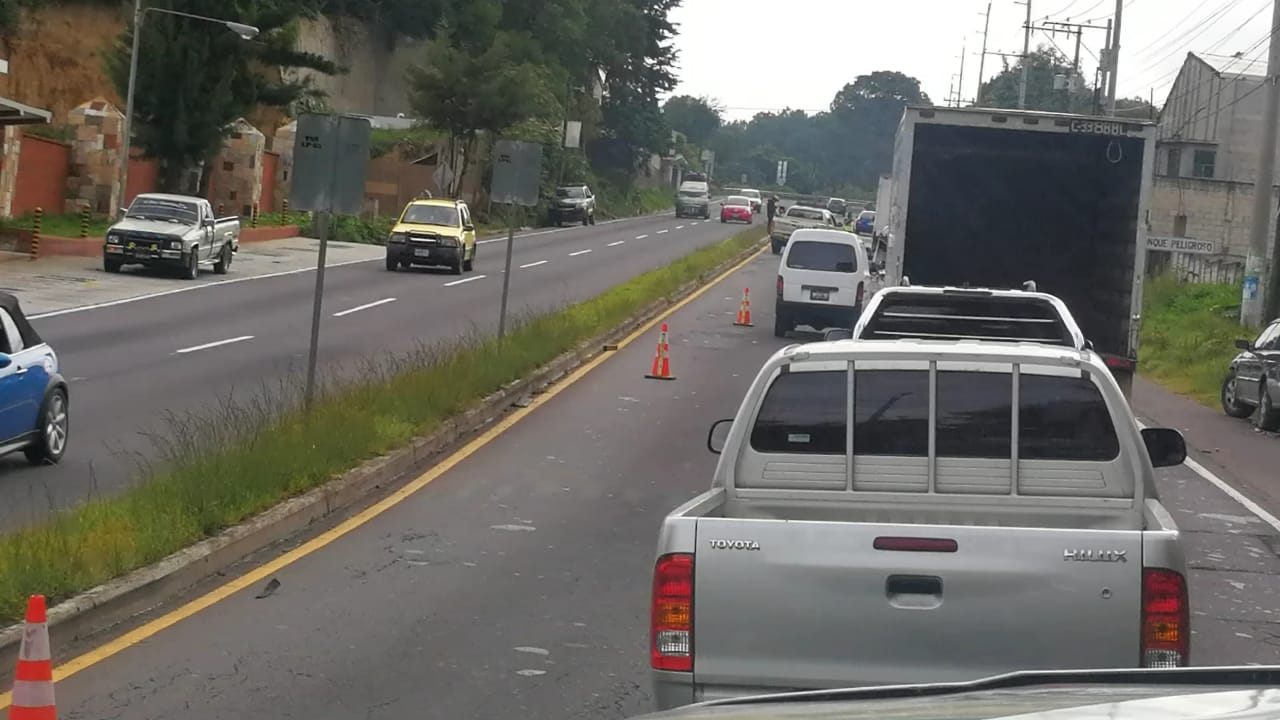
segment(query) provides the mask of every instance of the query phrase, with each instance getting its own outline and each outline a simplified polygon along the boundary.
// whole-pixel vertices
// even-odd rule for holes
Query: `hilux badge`
[[[1063,549],[1063,561],[1127,563],[1127,550],[1067,549]]]

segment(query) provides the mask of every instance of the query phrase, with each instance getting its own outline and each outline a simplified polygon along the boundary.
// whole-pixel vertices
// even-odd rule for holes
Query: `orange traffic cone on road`
[[[753,327],[751,316],[749,293],[749,288],[744,288],[743,296],[737,316],[737,318],[733,325],[737,326]]]
[[[650,379],[672,380],[676,378],[671,374],[668,335],[668,326],[665,322],[661,327],[661,331],[651,371],[646,377]]]
[[[46,601],[43,595],[33,595],[29,598],[11,697],[9,720],[56,720],[56,712],[52,671],[50,640],[48,634]]]

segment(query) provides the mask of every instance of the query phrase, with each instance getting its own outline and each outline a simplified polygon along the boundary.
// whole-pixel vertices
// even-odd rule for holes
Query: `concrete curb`
[[[312,525],[339,512],[355,512],[381,499],[425,471],[437,460],[500,419],[516,402],[541,392],[612,346],[689,294],[760,250],[758,245],[745,250],[676,290],[666,299],[650,304],[613,330],[581,344],[525,378],[512,383],[484,399],[478,406],[449,420],[431,434],[415,440],[407,447],[367,462],[324,485],[269,509],[249,520],[147,566],[61,602],[49,609],[48,624],[53,647],[61,647],[109,628],[153,608],[254,553],[300,534]],[[0,666],[7,667],[14,662],[24,626],[17,623],[0,630]]]

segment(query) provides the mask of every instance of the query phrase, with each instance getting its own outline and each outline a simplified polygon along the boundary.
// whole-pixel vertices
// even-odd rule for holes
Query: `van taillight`
[[[1141,641],[1141,666],[1145,668],[1167,668],[1189,666],[1189,644],[1190,638],[1188,593],[1185,578],[1179,573],[1169,569],[1148,568],[1143,570]]]
[[[864,283],[861,281],[857,284],[856,293],[855,303],[857,306],[861,306],[863,302],[865,288],[864,287]]]
[[[776,289],[777,295],[779,298],[783,297],[784,291],[784,279],[780,274],[777,278]]]
[[[693,583],[694,555],[681,553],[664,555],[658,559],[654,570],[651,616],[651,668],[658,670],[691,672],[693,668],[692,639]]]

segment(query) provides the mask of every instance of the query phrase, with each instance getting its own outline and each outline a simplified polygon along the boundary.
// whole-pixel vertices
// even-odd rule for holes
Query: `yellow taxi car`
[[[464,201],[452,199],[415,199],[408,204],[389,235],[386,247],[386,267],[388,271],[411,266],[446,266],[454,275],[473,270],[477,250],[475,226],[469,209]]]

